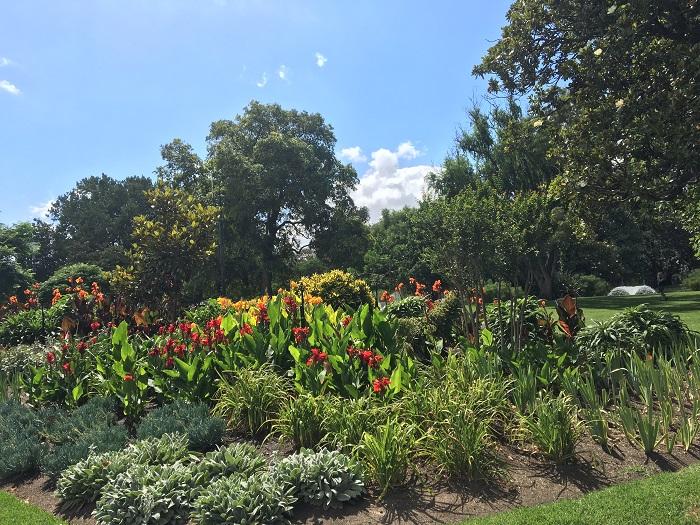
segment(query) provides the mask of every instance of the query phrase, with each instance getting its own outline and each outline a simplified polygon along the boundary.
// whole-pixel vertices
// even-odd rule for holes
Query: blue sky
[[[452,145],[457,127],[465,121],[465,110],[485,92],[485,81],[471,77],[471,70],[504,26],[509,0],[440,1],[150,0],[27,0],[3,3],[0,9],[0,175],[4,194],[0,202],[0,221],[6,224],[40,215],[50,201],[71,188],[80,178],[105,173],[115,178],[151,174],[160,163],[159,146],[179,136],[203,155],[210,122],[235,116],[253,99],[320,113],[335,128],[339,155],[354,164],[361,178],[355,201],[370,207],[374,218],[381,208],[416,203],[425,173],[440,163]]]

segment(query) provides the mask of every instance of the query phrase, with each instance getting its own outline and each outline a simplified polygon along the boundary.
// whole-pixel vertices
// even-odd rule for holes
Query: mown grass
[[[545,525],[687,525],[700,523],[700,467],[688,467],[676,473],[661,474],[645,479],[594,492],[576,500],[570,500],[511,511],[489,517],[467,520],[461,525],[528,525],[532,524]]]
[[[666,301],[659,295],[644,296],[594,297],[581,297],[578,301],[579,306],[583,308],[586,320],[604,321],[625,308],[642,304],[646,304],[653,309],[664,310],[677,315],[694,331],[700,331],[700,291],[684,291],[682,292],[668,292]]]
[[[67,523],[42,510],[28,504],[7,493],[0,491],[0,525],[67,525]]]

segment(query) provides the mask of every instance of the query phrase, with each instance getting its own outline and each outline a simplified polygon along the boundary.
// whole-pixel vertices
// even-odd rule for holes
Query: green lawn
[[[652,308],[665,310],[680,316],[692,330],[700,331],[700,291],[688,291],[686,292],[673,292],[667,293],[667,298],[665,302],[660,295],[645,296],[597,297],[582,297],[578,299],[578,304],[583,310],[587,321],[595,320],[602,321],[625,308],[646,303]]]
[[[676,473],[656,475],[646,479],[617,486],[589,494],[577,500],[570,500],[528,508],[519,509],[480,519],[467,520],[463,525],[659,525],[687,525],[700,523],[700,467],[691,467]]]
[[[7,493],[0,491],[0,525],[67,525],[65,521],[61,520],[46,512],[23,502],[11,495]]]

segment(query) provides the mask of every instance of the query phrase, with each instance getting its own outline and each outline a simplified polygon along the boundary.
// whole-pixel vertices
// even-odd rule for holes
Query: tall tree
[[[144,192],[152,188],[152,181],[145,177],[129,177],[122,181],[115,180],[103,174],[99,177],[89,177],[79,181],[74,189],[58,198],[50,210],[50,215],[56,223],[56,230],[59,240],[60,256],[68,263],[83,262],[95,264],[105,269],[112,269],[118,264],[126,264],[125,253],[131,244],[132,221],[135,216],[146,213],[149,207]]]
[[[36,251],[36,247],[32,239],[32,227],[30,223],[23,222],[10,226],[0,225],[0,301],[4,300],[7,296],[16,293],[33,282],[35,276],[31,270],[32,258]]]
[[[572,193],[583,193],[598,199],[672,200],[685,195],[690,187],[698,183],[700,160],[700,84],[696,81],[700,70],[700,14],[696,0],[609,0],[592,2],[588,0],[519,0],[511,5],[501,37],[474,69],[476,75],[494,75],[490,82],[490,92],[529,96],[535,125],[548,129],[554,139],[551,154],[561,161],[563,186]]]
[[[336,157],[334,151],[336,140],[332,129],[319,114],[282,109],[278,104],[262,104],[253,100],[235,120],[223,120],[212,123],[209,138],[209,158],[220,195],[224,223],[227,227],[223,237],[230,248],[232,241],[244,243],[242,248],[259,254],[261,286],[264,290],[271,291],[274,271],[283,268],[286,256],[303,248],[300,239],[311,239],[329,224],[335,208],[351,205],[349,193],[357,182],[357,174],[351,166],[342,164]],[[226,238],[231,233],[234,239]]]

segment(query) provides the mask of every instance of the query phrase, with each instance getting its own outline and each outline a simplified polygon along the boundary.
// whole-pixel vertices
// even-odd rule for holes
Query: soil
[[[607,453],[590,439],[585,439],[578,445],[575,463],[559,466],[519,450],[504,448],[499,451],[507,469],[506,478],[496,483],[474,482],[437,482],[430,479],[439,477],[427,471],[416,474],[406,487],[393,489],[381,502],[372,491],[362,499],[339,510],[324,510],[308,506],[296,508],[293,523],[300,525],[334,524],[339,525],[362,525],[447,524],[459,522],[467,518],[492,514],[514,508],[578,497],[591,491],[661,472],[674,471],[700,461],[700,447],[696,445],[687,453],[677,447],[672,456],[662,451],[648,456],[618,435],[613,452]],[[90,515],[92,508],[87,508],[75,513],[61,513],[56,499],[43,476],[30,479],[16,480],[0,487],[19,498],[61,516],[73,525],[95,525]],[[266,452],[283,451],[274,445],[266,445]]]

